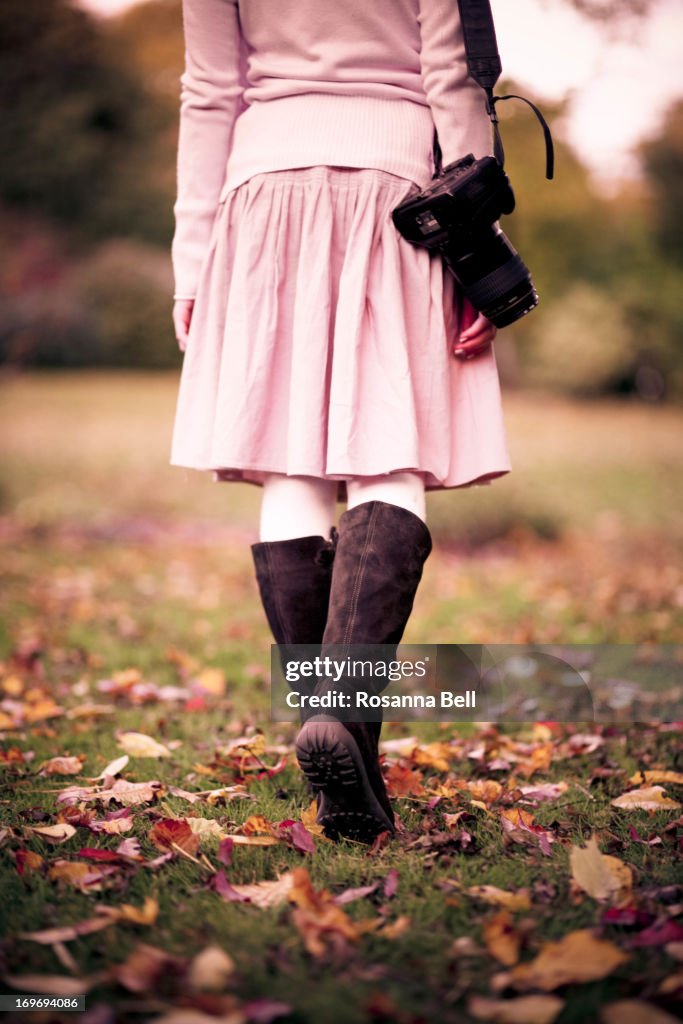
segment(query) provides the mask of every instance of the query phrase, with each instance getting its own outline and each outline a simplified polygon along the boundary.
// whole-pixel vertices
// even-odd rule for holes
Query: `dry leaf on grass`
[[[511,966],[518,962],[520,949],[520,936],[515,927],[511,916],[508,910],[503,909],[487,920],[483,927],[483,938],[489,953],[506,966]]]
[[[506,891],[491,885],[470,886],[466,891],[470,895],[486,903],[500,906],[512,911],[525,910],[531,909],[531,902],[528,890],[522,889],[515,893]]]
[[[148,837],[157,848],[164,850],[179,848],[184,852],[193,855],[197,852],[200,842],[200,837],[194,833],[187,820],[183,819],[173,819],[167,818],[156,822],[150,830]]]
[[[307,950],[313,957],[322,957],[330,945],[338,950],[349,942],[356,942],[362,932],[376,926],[376,921],[359,923],[353,922],[348,916],[334,901],[329,891],[325,889],[315,890],[305,868],[296,868],[293,873],[292,883],[288,898],[296,905],[292,912],[292,921],[302,937]]]
[[[36,835],[51,843],[56,844],[64,842],[71,838],[76,832],[76,828],[68,823],[59,823],[59,824],[47,826],[24,826],[24,832],[30,835]]]
[[[104,978],[104,973],[83,978],[71,977],[63,975],[38,975],[34,974],[16,975],[6,974],[2,976],[3,980],[13,987],[23,991],[38,994],[51,994],[62,997],[74,996],[87,993],[90,989],[101,982]]]
[[[601,853],[594,835],[588,842],[586,848],[571,846],[570,862],[573,879],[580,889],[596,900],[605,901],[616,907],[627,907],[632,901],[633,874],[630,867],[615,857]]]
[[[469,998],[467,1009],[470,1015],[477,1020],[488,1021],[498,1024],[552,1024],[564,1007],[564,1002],[557,997],[548,995],[533,995],[504,1000],[487,998],[482,996],[474,995]]]
[[[228,980],[235,970],[235,964],[231,957],[219,946],[213,945],[207,947],[195,956],[190,965],[187,976],[190,987],[198,991],[205,991],[220,992],[225,988]]]
[[[52,774],[61,775],[75,775],[80,774],[85,757],[86,756],[58,756],[50,759],[42,763],[38,772],[39,775],[48,775]]]
[[[647,770],[643,772],[639,771],[629,778],[629,782],[636,785],[667,783],[677,785],[683,785],[683,773],[667,770]]]
[[[620,1000],[601,1008],[601,1020],[606,1024],[675,1024],[679,1020],[655,1006],[638,1000]]]
[[[547,943],[532,962],[517,965],[511,972],[512,985],[520,990],[537,989],[549,991],[566,984],[581,983],[602,979],[619,966],[629,960],[629,956],[609,941],[595,937],[589,929],[581,929],[568,934],[558,941]]]
[[[611,805],[624,810],[644,809],[653,811],[671,809],[679,809],[681,804],[665,795],[665,791],[662,786],[656,785],[629,791],[611,801]]]
[[[171,751],[164,745],[159,743],[153,738],[145,734],[137,732],[124,732],[119,735],[118,740],[118,744],[126,753],[132,757],[147,758],[155,758],[171,756]]]

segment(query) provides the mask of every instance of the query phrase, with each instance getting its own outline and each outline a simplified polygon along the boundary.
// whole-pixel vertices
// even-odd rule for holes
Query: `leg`
[[[404,472],[372,477],[356,478],[347,482],[347,492],[348,496],[347,509],[353,508],[364,502],[377,500],[398,506],[411,512],[425,522],[426,518],[425,486],[423,474],[415,472]]]
[[[326,623],[337,530],[331,525],[334,518],[337,483],[308,477],[289,477],[273,474],[267,478],[263,490],[260,530],[260,542],[252,545],[252,552],[261,601],[275,642],[280,645],[320,645]],[[292,652],[282,649],[282,659],[287,660]]]
[[[426,558],[432,549],[431,536],[423,519],[409,507],[375,497],[351,506],[341,515],[327,619],[322,646],[323,653],[342,660],[350,654],[361,659],[379,656],[392,661],[409,617]],[[379,766],[378,745],[381,722],[347,721],[343,714],[312,714],[297,737],[297,757],[311,784],[321,792],[318,818],[330,836],[344,835],[369,841],[381,830],[393,830],[393,814]],[[385,481],[392,489],[372,492],[369,482],[348,482],[349,497],[380,492],[421,508],[422,478],[417,474],[401,474],[409,478],[402,486],[401,481]],[[356,686],[352,676],[334,682],[321,677],[314,690],[320,696],[333,689],[352,694]],[[376,693],[385,687],[374,684]]]
[[[259,534],[261,542],[281,541],[305,536],[320,535],[327,537],[335,517],[337,482],[304,476],[288,476],[280,474],[269,474],[263,485]]]

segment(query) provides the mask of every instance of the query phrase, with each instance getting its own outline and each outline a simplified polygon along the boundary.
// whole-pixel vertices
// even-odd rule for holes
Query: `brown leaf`
[[[28,992],[39,994],[52,994],[62,997],[74,996],[86,993],[103,979],[103,975],[98,974],[85,978],[70,977],[63,975],[38,975],[34,974],[16,975],[4,974],[2,979],[13,987]]]
[[[27,876],[40,869],[44,862],[44,858],[40,855],[32,851],[24,849],[18,849],[15,854],[15,863],[20,876]]]
[[[235,967],[234,961],[221,947],[214,945],[207,947],[194,957],[189,967],[188,974],[188,982],[190,987],[198,991],[204,991],[219,992],[224,990],[230,976],[234,973]]]
[[[510,974],[513,987],[523,990],[536,988],[546,992],[566,984],[581,983],[602,979],[612,972],[615,968],[628,961],[629,957],[611,942],[595,937],[589,929],[582,929],[567,934],[561,940],[547,943],[532,962],[517,965]]]
[[[637,1000],[618,1000],[605,1006],[601,1010],[601,1020],[606,1024],[676,1024],[679,1018],[675,1018],[659,1008],[648,1003]]]
[[[194,855],[198,850],[200,843],[200,837],[194,834],[186,819],[179,819],[165,818],[155,823],[149,833],[149,838],[157,848],[164,850],[173,849],[175,845],[185,852]]]
[[[488,951],[500,962],[506,966],[511,966],[518,961],[520,949],[520,937],[515,928],[511,915],[507,909],[503,909],[486,921],[483,927],[483,938]]]
[[[157,980],[166,972],[179,972],[184,968],[185,962],[181,958],[173,956],[160,949],[144,943],[139,943],[124,962],[111,968],[111,973],[122,986],[132,992],[143,994],[147,992],[154,992]]]
[[[564,1007],[564,1002],[557,997],[548,995],[532,995],[503,1000],[474,995],[468,1001],[467,1009],[470,1015],[478,1020],[495,1022],[493,1024],[552,1024]]]
[[[629,782],[638,786],[645,784],[652,784],[666,783],[678,785],[683,785],[683,773],[667,770],[647,770],[644,772],[639,771],[629,778]]]
[[[422,781],[422,773],[399,765],[391,765],[384,776],[389,794],[394,797],[419,796],[425,795]]]
[[[38,772],[39,775],[47,775],[51,774],[64,775],[75,775],[80,774],[85,757],[69,756],[71,757],[58,756],[43,762]]]
[[[49,843],[56,844],[68,841],[76,832],[76,828],[70,824],[64,823],[54,825],[33,827],[31,826],[24,826],[25,833],[38,835]]]
[[[355,924],[336,903],[327,889],[315,890],[305,868],[296,868],[293,873],[292,883],[288,899],[297,905],[292,913],[292,921],[303,938],[306,949],[312,956],[319,957],[325,953],[329,944],[337,947],[345,945],[347,941],[356,942],[360,936],[362,927]]]

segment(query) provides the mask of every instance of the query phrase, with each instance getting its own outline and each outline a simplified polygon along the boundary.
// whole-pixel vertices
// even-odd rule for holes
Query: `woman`
[[[468,76],[456,0],[256,0],[183,0],[186,61],[181,90],[176,227],[172,250],[175,279],[174,323],[183,358],[170,464],[213,472],[216,481],[239,480],[262,486],[259,542],[252,547],[259,591],[276,643],[399,644],[432,543],[425,519],[425,491],[487,483],[510,470],[494,350],[495,327],[464,303],[439,257],[400,238],[390,213],[416,186],[425,187],[434,172],[432,146],[436,127],[445,165],[472,151],[477,158],[492,151],[483,92]],[[318,819],[329,833],[368,840],[395,825],[378,762],[379,723],[342,722],[326,714],[304,720],[297,742],[298,761],[319,795]],[[335,529],[336,500],[348,503]]]

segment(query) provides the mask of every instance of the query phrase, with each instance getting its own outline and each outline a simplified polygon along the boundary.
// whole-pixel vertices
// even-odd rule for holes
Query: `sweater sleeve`
[[[175,283],[174,298],[195,298],[201,265],[206,252],[225,174],[235,119],[244,107],[245,67],[245,50],[239,23],[237,0],[183,0],[183,20],[185,44],[185,68],[181,78],[179,131],[177,158],[177,197],[174,205],[175,229],[171,250]]]
[[[485,91],[468,75],[463,29],[456,0],[419,0],[418,22],[420,27],[421,45],[420,61],[423,85],[437,131],[444,166],[472,152],[476,159],[493,153],[491,125],[486,109]]]

